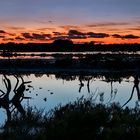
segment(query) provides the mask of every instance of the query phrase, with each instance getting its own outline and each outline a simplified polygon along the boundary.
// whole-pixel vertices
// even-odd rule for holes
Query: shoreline
[[[4,69],[0,68],[0,74],[11,74],[9,75],[16,74],[54,74],[71,75],[81,75],[88,76],[92,75],[90,76],[99,75],[103,76],[106,75],[112,75],[129,76],[133,76],[137,75],[140,76],[140,71],[138,70],[133,70],[135,69],[129,70],[125,70],[121,71],[115,70],[111,70],[101,69],[103,70],[97,69],[99,70],[91,69],[63,69],[59,68],[55,69],[56,68],[48,69],[42,69],[38,68],[34,69],[29,68],[31,69]]]

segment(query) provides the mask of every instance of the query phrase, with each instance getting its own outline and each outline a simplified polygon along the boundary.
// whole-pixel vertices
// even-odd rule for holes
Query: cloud
[[[140,26],[136,26],[138,27],[127,28],[127,30],[131,30],[140,31]]]
[[[29,33],[22,33],[22,36],[27,39],[33,39],[33,36]]]
[[[26,39],[31,39],[32,40],[33,39],[38,40],[42,40],[51,39],[51,34],[44,34],[40,33],[42,34],[34,33],[30,34],[32,33],[22,33],[22,36]]]
[[[55,36],[56,37],[51,38],[52,40],[59,39],[79,39],[94,38],[103,38],[111,36],[110,35],[105,33],[101,33],[87,32],[81,32],[77,30],[69,30],[67,34],[64,35],[64,34],[58,32],[54,32]]]
[[[27,28],[21,27],[9,26],[5,28],[8,28],[6,29],[15,30],[25,30]]]
[[[69,34],[68,39],[85,39],[88,38],[84,35],[76,35],[70,36]]]
[[[112,37],[117,38],[121,38],[124,37],[118,34],[113,34]]]
[[[81,38],[102,38],[109,37],[109,34],[104,33],[100,33],[88,32],[82,32],[75,30],[71,30],[68,32],[68,36],[73,39],[75,38],[79,39],[78,38],[80,39]]]
[[[113,26],[119,26],[124,25],[122,26],[127,25],[129,25],[129,23],[125,22],[104,22],[102,23],[95,23],[86,25],[86,27],[105,27],[110,26],[108,27]]]
[[[128,35],[123,36],[124,39],[136,39],[140,38],[140,37],[135,35],[130,34]]]
[[[60,36],[64,34],[60,32],[59,32],[54,32],[52,33],[56,36]]]
[[[79,26],[73,25],[66,25],[62,26],[58,26],[61,28],[65,29],[66,30],[79,29]]]
[[[15,38],[15,39],[21,41],[25,39],[19,36],[18,36],[16,37]]]
[[[68,34],[68,38],[71,39],[83,39],[87,38],[86,33],[81,32],[76,30],[69,30]]]
[[[7,32],[3,30],[0,30],[0,34],[3,34]]]
[[[140,36],[132,35],[134,34],[124,35],[114,34],[111,36],[115,38],[128,39],[136,39],[140,38]]]
[[[5,38],[5,36],[0,36],[0,38]]]
[[[12,36],[16,36],[16,34],[14,33],[8,33],[8,35]]]
[[[3,38],[3,41],[14,41],[14,38]]]
[[[33,39],[40,40],[45,40],[46,38],[46,34],[41,34],[33,33],[32,35]]]
[[[84,35],[86,34],[76,30],[69,30],[68,34],[69,36],[76,35]]]
[[[104,33],[98,33],[88,32],[87,34],[89,38],[102,38],[109,37],[111,35]]]
[[[55,28],[51,28],[47,27],[49,28],[40,28],[36,30],[43,31],[48,30],[53,31],[57,30]]]
[[[70,39],[69,36],[55,36],[57,37],[52,37],[51,40],[69,40]]]

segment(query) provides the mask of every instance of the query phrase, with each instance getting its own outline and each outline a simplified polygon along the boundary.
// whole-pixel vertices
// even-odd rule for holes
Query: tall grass
[[[91,98],[87,99],[82,98],[74,102],[69,103],[64,106],[60,106],[56,107],[52,110],[46,113],[42,109],[41,111],[34,108],[28,108],[24,117],[16,113],[12,117],[12,119],[10,123],[3,127],[3,131],[0,135],[0,140],[21,140],[25,139],[36,140],[60,140],[58,139],[65,140],[77,139],[98,140],[107,140],[136,139],[134,140],[140,139],[140,110],[139,105],[132,109],[126,107],[125,109],[121,108],[119,104],[113,104],[109,106],[104,105],[100,104],[94,104]]]

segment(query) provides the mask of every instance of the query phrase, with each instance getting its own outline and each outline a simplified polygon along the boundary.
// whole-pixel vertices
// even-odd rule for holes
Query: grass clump
[[[72,103],[69,103],[64,106],[59,106],[55,108],[49,112],[45,114],[43,111],[39,111],[36,109],[31,108],[27,109],[26,116],[20,116],[15,113],[12,118],[11,122],[4,127],[0,135],[0,140],[16,140],[20,139],[20,140],[24,139],[45,140],[53,140],[58,139],[65,140],[78,139],[107,140],[136,139],[134,140],[140,139],[140,110],[138,106],[132,109],[128,108],[122,109],[119,104],[113,104],[108,106],[101,104],[94,104],[91,99],[86,99],[82,98]]]

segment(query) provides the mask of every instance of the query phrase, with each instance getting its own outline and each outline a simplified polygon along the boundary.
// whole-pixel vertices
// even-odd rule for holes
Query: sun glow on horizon
[[[108,44],[112,44],[117,43],[121,44],[128,43],[140,43],[140,29],[137,22],[129,22],[119,21],[109,22],[105,21],[99,22],[94,22],[86,24],[63,24],[53,23],[53,21],[44,22],[39,21],[41,22],[29,23],[23,22],[22,24],[20,23],[14,25],[6,22],[5,24],[1,23],[0,24],[2,28],[0,30],[0,43],[6,43],[10,42],[21,43],[50,43],[58,39],[69,39],[73,41],[74,43],[78,42],[81,43],[94,41],[95,43]]]

